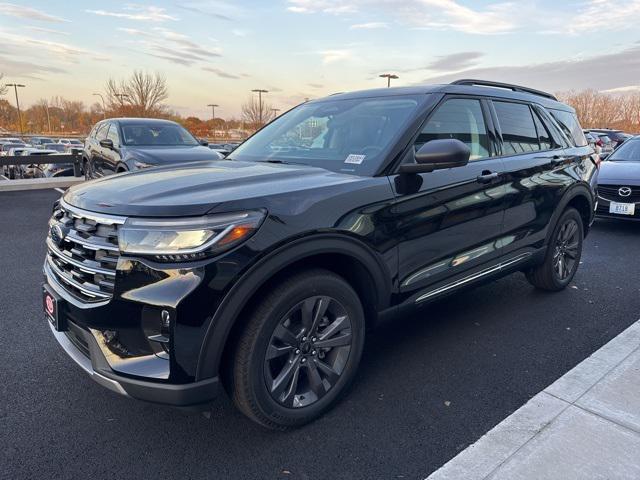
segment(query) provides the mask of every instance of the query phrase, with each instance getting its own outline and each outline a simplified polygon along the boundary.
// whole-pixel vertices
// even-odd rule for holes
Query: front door
[[[399,242],[399,289],[403,299],[422,297],[424,293],[467,275],[472,275],[474,270],[497,261],[502,249],[502,225],[505,206],[504,198],[503,163],[495,154],[492,121],[485,100],[469,97],[445,97],[425,123],[414,145],[414,152],[424,143],[437,139],[457,139],[469,146],[471,153],[469,164],[463,167],[435,171],[417,175],[396,175],[391,178],[397,200],[392,210]]]

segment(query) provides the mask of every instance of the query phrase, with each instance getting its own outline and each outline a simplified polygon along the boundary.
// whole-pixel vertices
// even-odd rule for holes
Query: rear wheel
[[[350,383],[358,366],[364,343],[365,326],[363,309],[356,293],[344,279],[328,271],[314,270],[296,275],[272,290],[254,311],[238,343],[234,357],[232,387],[234,401],[240,410],[253,420],[269,428],[284,429],[304,424],[320,416],[332,406]]]
[[[558,291],[564,289],[572,280],[579,266],[582,250],[583,236],[584,232],[582,219],[578,211],[573,208],[568,208],[561,216],[555,228],[543,264],[533,268],[526,273],[527,278],[531,284],[540,289],[551,291]]]

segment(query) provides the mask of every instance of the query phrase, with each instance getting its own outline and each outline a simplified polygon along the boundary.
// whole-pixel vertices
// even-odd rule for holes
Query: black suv
[[[103,176],[157,166],[196,161],[220,159],[224,156],[208,148],[206,142],[201,142],[182,126],[175,122],[162,119],[136,118],[117,118],[102,120],[95,125],[86,139],[83,154],[83,169],[86,179],[98,178]]]
[[[579,266],[583,240],[594,217],[596,165],[573,110],[546,93],[510,85],[466,80],[447,85],[386,89],[340,94],[302,104],[268,124],[223,160],[177,168],[162,167],[90,182],[70,188],[54,207],[46,246],[44,305],[54,335],[69,355],[103,386],[130,397],[179,406],[206,406],[224,387],[245,415],[267,427],[282,429],[311,421],[332,406],[354,377],[365,343],[365,330],[377,322],[459,290],[516,271],[523,271],[534,286],[553,292],[567,287]]]

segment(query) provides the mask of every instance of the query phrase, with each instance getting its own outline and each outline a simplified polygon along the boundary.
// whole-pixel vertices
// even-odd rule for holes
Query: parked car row
[[[83,143],[76,139],[60,139],[55,141],[47,137],[34,137],[28,138],[28,142],[18,137],[4,137],[0,139],[0,156],[28,156],[39,155],[72,154],[81,152]],[[73,175],[73,168],[71,164],[67,163],[57,163],[49,165],[45,164],[21,165],[6,165],[2,167],[2,173],[5,177],[10,179],[25,178],[34,178],[60,176],[69,176]]]

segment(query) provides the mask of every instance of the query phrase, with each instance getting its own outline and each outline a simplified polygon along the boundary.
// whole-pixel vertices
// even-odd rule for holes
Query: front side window
[[[493,102],[502,133],[503,142],[502,149],[503,155],[514,155],[541,150],[538,141],[538,137],[531,111],[529,106],[525,104],[497,101]]]
[[[122,124],[123,144],[130,146],[195,146],[200,144],[186,129],[179,125],[170,123],[148,124],[141,123],[139,124]]]
[[[113,142],[114,146],[119,146],[120,142],[119,138],[118,129],[117,125],[113,124],[111,124],[108,131],[107,135],[107,139],[109,139]]]
[[[478,160],[489,157],[489,140],[480,102],[476,99],[450,99],[440,106],[435,113],[431,116],[416,140],[415,149],[417,150],[424,144],[432,140],[441,139],[457,139],[466,144],[471,149],[470,161]]]
[[[108,123],[104,123],[97,127],[98,128],[95,135],[96,140],[99,141],[107,138],[107,134],[109,126],[109,124]]]
[[[303,104],[276,119],[242,144],[226,158],[231,160],[279,162],[301,164],[328,169],[334,171],[366,176],[375,174],[385,160],[388,151],[413,117],[419,104],[425,100],[426,96],[401,96],[347,99],[331,99]]]

